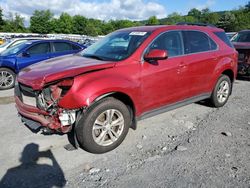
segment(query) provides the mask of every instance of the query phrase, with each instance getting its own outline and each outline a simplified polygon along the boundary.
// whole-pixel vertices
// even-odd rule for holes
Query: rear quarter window
[[[74,50],[80,50],[82,48],[74,44],[72,44],[73,51]]]
[[[233,44],[231,42],[226,35],[226,33],[224,32],[214,32],[215,35],[219,38],[228,46],[232,48],[234,48]]]

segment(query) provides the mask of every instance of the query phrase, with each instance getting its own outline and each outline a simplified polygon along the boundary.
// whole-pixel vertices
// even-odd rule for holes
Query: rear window
[[[245,32],[240,32],[235,35],[232,39],[232,42],[250,42],[250,32],[248,31],[243,31]]]
[[[214,32],[215,35],[220,38],[223,42],[229,46],[229,47],[234,48],[233,44],[231,42],[226,35],[225,32]]]

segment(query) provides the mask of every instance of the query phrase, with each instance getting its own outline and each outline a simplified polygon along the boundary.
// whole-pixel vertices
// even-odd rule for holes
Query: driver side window
[[[50,52],[50,46],[48,42],[44,43],[42,43],[36,44],[27,50],[27,52],[31,55],[39,55],[46,54]]]
[[[182,35],[180,31],[169,31],[171,32],[167,32],[161,35],[157,38],[155,40],[150,46],[149,50],[156,49],[166,50],[168,53],[168,57],[172,57],[179,56],[184,54],[183,49]]]

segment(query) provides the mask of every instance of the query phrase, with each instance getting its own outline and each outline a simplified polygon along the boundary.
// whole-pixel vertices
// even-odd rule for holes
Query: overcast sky
[[[249,0],[94,0],[90,1],[84,0],[0,0],[0,5],[4,11],[5,15],[8,12],[17,13],[24,17],[27,23],[34,10],[39,10],[50,9],[57,17],[62,12],[66,12],[72,15],[80,14],[89,18],[96,18],[104,20],[117,19],[144,20],[153,15],[155,15],[159,18],[165,17],[169,14],[174,12],[178,12],[184,15],[192,8],[202,9],[207,7],[214,11],[229,10],[245,5]]]

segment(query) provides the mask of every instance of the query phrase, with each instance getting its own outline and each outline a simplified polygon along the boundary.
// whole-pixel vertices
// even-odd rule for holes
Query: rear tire
[[[224,106],[228,100],[232,89],[232,83],[229,77],[228,76],[223,74],[223,75],[220,76],[216,84],[211,96],[210,101],[213,106],[217,108],[220,107]]]
[[[128,132],[131,122],[130,112],[125,104],[118,100],[114,98],[108,97],[110,98],[105,98],[97,102],[90,107],[82,116],[76,126],[76,134],[80,147],[85,150],[89,152],[99,154],[107,152],[112,150],[119,146],[125,138]]]
[[[15,83],[16,75],[13,71],[7,68],[0,68],[0,90],[6,90],[14,87]]]

